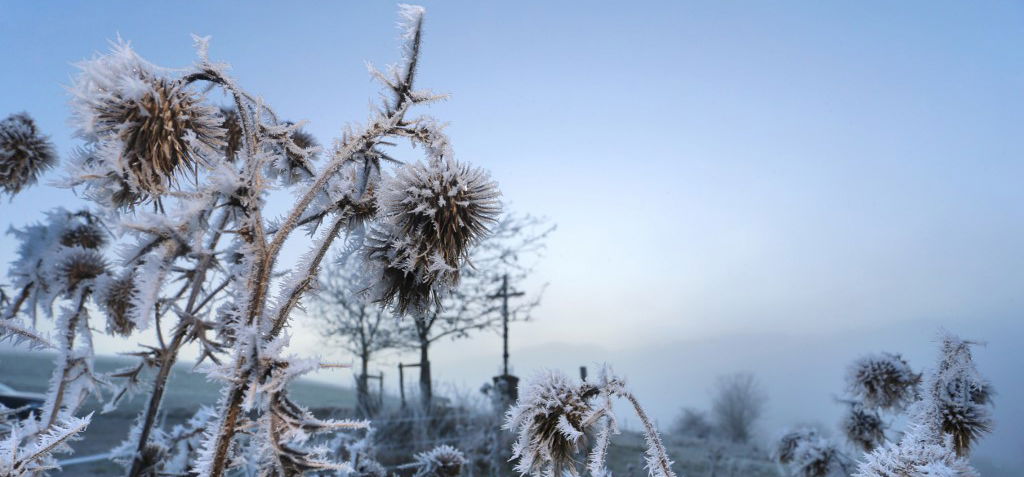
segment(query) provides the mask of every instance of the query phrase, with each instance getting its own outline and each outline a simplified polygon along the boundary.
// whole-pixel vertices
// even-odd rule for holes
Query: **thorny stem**
[[[127,476],[134,477],[142,474],[143,468],[142,456],[148,443],[150,435],[156,419],[169,376],[180,348],[183,344],[191,325],[187,323],[181,323],[174,335],[169,346],[162,347],[160,367],[157,375],[154,379],[153,386],[143,419],[133,461]],[[197,266],[191,281],[191,290],[185,309],[188,314],[193,314],[196,301],[204,283],[207,270],[212,264],[212,255],[208,253],[203,255]],[[207,250],[213,251],[219,241],[229,218],[229,214],[226,210],[222,215],[220,221],[208,243]]]
[[[87,288],[79,291],[79,298],[74,313],[68,319],[64,337],[65,342],[63,347],[65,351],[61,371],[61,378],[58,384],[58,387],[53,396],[53,402],[51,407],[47,411],[47,422],[44,428],[38,432],[41,433],[52,427],[56,423],[59,411],[63,404],[65,390],[67,385],[72,364],[72,351],[77,331],[78,323],[85,310],[86,301],[91,291]]]
[[[268,246],[260,247],[255,251],[258,255],[254,263],[253,277],[249,281],[254,294],[250,297],[246,323],[252,325],[262,313],[270,277],[275,259],[286,239],[297,226],[302,216],[316,197],[327,186],[328,182],[353,155],[367,146],[371,139],[384,134],[398,126],[408,108],[409,102],[404,103],[388,116],[385,121],[378,122],[338,152],[292,209],[287,218]],[[254,337],[248,345],[251,349],[246,353],[238,353],[235,365],[235,375],[225,403],[226,407],[216,441],[210,472],[210,477],[219,477],[223,475],[227,464],[228,451],[236,430],[236,425],[244,396],[244,388],[255,367],[255,362],[246,363],[246,355],[252,358],[257,357],[259,337]],[[275,330],[281,328],[275,324]]]
[[[654,463],[648,458],[648,467],[655,463],[657,468],[650,468],[651,474],[663,477],[676,477],[671,468],[668,456],[659,434],[647,415],[645,411],[632,393],[626,392],[622,394],[633,406],[639,418],[644,425],[645,435],[648,445],[649,456],[655,458]]]

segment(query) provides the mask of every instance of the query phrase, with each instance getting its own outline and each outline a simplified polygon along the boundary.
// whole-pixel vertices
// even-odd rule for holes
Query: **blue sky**
[[[431,114],[448,121],[457,156],[490,169],[516,210],[547,216],[559,225],[536,281],[552,283],[536,320],[513,337],[513,354],[557,350],[562,342],[588,348],[577,360],[600,360],[645,348],[701,343],[714,370],[759,369],[786,352],[751,357],[748,363],[727,359],[738,336],[860,344],[865,352],[889,349],[920,357],[918,366],[926,365],[939,326],[988,342],[978,359],[993,366],[993,379],[1018,380],[1024,304],[1024,133],[1024,4],[1017,2],[530,2],[427,1],[428,15],[420,86],[453,93],[451,101],[432,107]],[[310,120],[308,129],[327,144],[347,121],[361,121],[375,92],[363,63],[388,64],[396,55],[395,5],[389,2],[247,3],[6,3],[0,13],[0,43],[5,46],[0,115],[27,109],[65,154],[73,148],[63,87],[74,70],[70,63],[106,49],[106,42],[120,34],[152,63],[186,67],[194,58],[189,34],[213,35],[211,56],[230,63],[244,88],[263,97],[287,118]],[[438,349],[453,371],[439,378],[475,386],[497,367],[496,338],[487,336]],[[0,205],[1,227],[34,221],[45,208],[75,203],[69,192],[40,186]],[[998,411],[1024,425],[1021,388],[1007,382]],[[1024,434],[1010,425],[997,429],[1002,453],[1024,452]],[[657,378],[638,364],[622,369],[641,388],[657,389]],[[459,363],[467,353],[496,359],[490,370]],[[773,423],[799,419],[780,399]],[[839,366],[858,352],[844,347],[826,358]],[[0,261],[10,261],[14,244],[0,237]],[[681,403],[660,405],[657,414],[667,419]],[[828,382],[811,387],[828,400]],[[774,384],[771,391],[784,396],[788,388]],[[704,391],[711,381],[689,385]],[[110,351],[126,345],[105,342]]]

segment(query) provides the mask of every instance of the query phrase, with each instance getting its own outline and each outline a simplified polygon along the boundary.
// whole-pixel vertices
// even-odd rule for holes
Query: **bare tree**
[[[357,271],[348,263],[348,257],[342,257],[324,267],[319,280],[318,293],[313,296],[311,314],[318,324],[321,337],[328,344],[339,347],[357,357],[359,361],[359,372],[356,377],[357,405],[359,413],[364,416],[373,416],[379,406],[370,398],[368,382],[369,363],[376,353],[396,346],[398,342],[396,317],[389,311],[359,293],[358,285],[360,281]]]
[[[723,435],[735,442],[747,442],[751,435],[754,423],[759,419],[763,412],[767,399],[767,395],[753,374],[746,372],[741,372],[719,377],[715,389],[712,407],[712,414],[716,425]]]
[[[412,317],[413,326],[403,327],[403,345],[420,353],[419,385],[422,404],[428,408],[432,400],[432,382],[429,352],[432,345],[442,339],[461,339],[478,330],[498,330],[502,324],[502,309],[494,297],[501,285],[503,277],[507,277],[509,288],[523,288],[545,246],[545,240],[556,228],[544,219],[525,214],[506,213],[491,229],[490,234],[475,245],[470,253],[469,266],[463,270],[460,284],[438,303],[430,313]],[[543,289],[509,304],[509,321],[524,321],[529,319],[531,311],[539,305]]]
[[[679,416],[677,416],[673,424],[672,431],[674,434],[701,439],[704,439],[712,435],[713,427],[706,411],[690,408],[684,408]]]

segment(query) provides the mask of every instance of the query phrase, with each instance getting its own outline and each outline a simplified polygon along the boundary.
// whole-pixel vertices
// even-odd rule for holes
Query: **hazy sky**
[[[490,168],[514,209],[550,217],[558,226],[537,279],[551,284],[535,323],[513,327],[513,359],[521,375],[542,364],[565,367],[619,358],[619,369],[656,402],[654,413],[666,422],[680,405],[704,406],[714,374],[749,368],[764,376],[773,398],[765,431],[800,419],[832,423],[830,395],[840,392],[843,364],[864,351],[904,351],[918,368],[928,365],[939,326],[990,343],[977,353],[999,390],[997,434],[986,445],[1006,455],[1024,455],[1020,338],[1024,337],[1024,130],[1024,4],[1017,2],[563,2],[429,1],[420,85],[454,94],[429,112],[449,122],[457,157]],[[189,34],[213,35],[211,57],[229,62],[244,88],[263,97],[287,118],[311,120],[308,129],[327,144],[347,121],[362,121],[375,90],[363,63],[389,64],[396,56],[395,5],[389,2],[160,4],[117,2],[66,4],[11,2],[0,7],[0,44],[4,45],[0,116],[27,109],[65,154],[73,148],[63,88],[74,70],[70,63],[107,49],[106,41],[121,34],[147,59],[163,66],[187,66],[195,58]],[[437,378],[475,387],[498,368],[495,336],[437,348]],[[43,209],[76,203],[69,192],[39,186],[0,206],[0,227],[34,221]],[[7,236],[0,239],[0,261],[9,262],[15,244]],[[101,349],[114,352],[126,344],[109,341]],[[793,405],[801,396],[820,404]],[[316,342],[298,329],[297,341]]]

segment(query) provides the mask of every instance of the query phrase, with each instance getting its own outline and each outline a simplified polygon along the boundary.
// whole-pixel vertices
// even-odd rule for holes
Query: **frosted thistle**
[[[167,192],[185,170],[191,170],[195,175],[209,153],[220,149],[224,145],[220,119],[216,109],[203,104],[203,97],[189,90],[187,82],[162,76],[158,69],[140,58],[125,44],[115,44],[112,54],[78,65],[82,70],[71,89],[76,98],[73,103],[79,122],[79,134],[94,142],[104,145],[99,150],[112,156],[108,159],[136,191],[158,196]]]
[[[822,436],[813,428],[803,427],[785,433],[777,440],[773,454],[773,458],[788,471],[789,475],[804,477],[815,477],[846,476],[852,464],[849,460],[832,441]]]
[[[364,256],[379,269],[377,299],[387,303],[395,303],[396,312],[421,311],[438,304],[444,289],[459,282],[459,266],[467,257],[469,247],[485,233],[500,211],[498,185],[482,170],[447,158],[403,166],[395,176],[385,182],[381,195],[381,223],[371,232]]]
[[[413,477],[455,477],[460,475],[463,467],[466,462],[466,458],[460,450],[448,445],[441,445],[429,451],[420,453],[415,456],[416,471]]]
[[[107,318],[107,328],[111,333],[123,336],[129,336],[135,328],[135,324],[130,315],[133,309],[132,300],[135,289],[134,275],[126,273],[126,275],[106,281],[97,292],[97,299]]]
[[[101,254],[93,250],[77,248],[72,248],[67,250],[58,262],[56,268],[57,280],[62,285],[61,289],[66,293],[70,294],[77,290],[78,286],[84,282],[92,280],[106,272],[107,266],[106,262]]]
[[[870,408],[893,409],[903,409],[916,399],[917,389],[921,379],[921,375],[913,372],[908,364],[899,354],[887,353],[865,356],[855,362],[850,368],[847,379],[849,391],[866,406]]]
[[[61,245],[68,247],[80,247],[85,249],[96,250],[103,248],[107,241],[107,234],[93,217],[89,213],[82,216],[83,220],[66,228],[61,235],[60,240]]]
[[[515,433],[518,438],[513,446],[513,458],[519,459],[515,469],[523,474],[539,475],[578,475],[576,457],[579,452],[585,431],[600,417],[590,400],[598,395],[600,391],[592,385],[575,383],[563,374],[555,371],[548,371],[530,380],[516,405],[507,411],[505,428]]]
[[[842,430],[850,442],[865,452],[870,452],[885,441],[885,425],[878,412],[866,409],[858,403],[850,404],[848,412],[844,415],[841,425]]]
[[[47,137],[41,134],[32,118],[25,113],[17,113],[9,116],[0,122],[0,192],[4,192],[12,196],[18,193],[25,187],[36,183],[40,174],[57,164],[57,157],[53,146]]]

